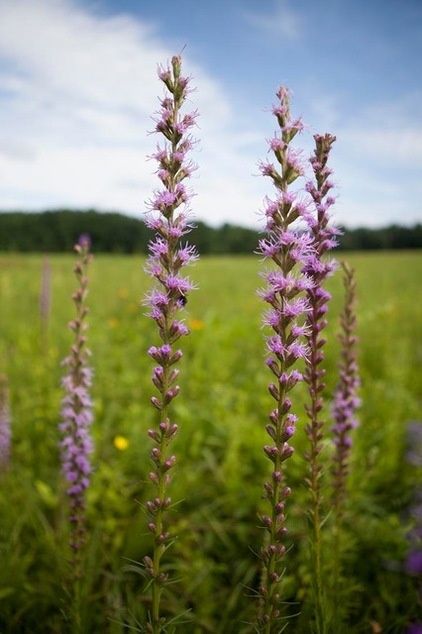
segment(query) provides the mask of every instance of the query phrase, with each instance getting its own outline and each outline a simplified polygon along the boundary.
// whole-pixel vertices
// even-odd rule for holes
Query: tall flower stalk
[[[43,261],[41,275],[41,282],[39,302],[39,306],[41,330],[41,347],[44,354],[48,353],[48,335],[50,315],[51,299],[51,266],[47,257],[45,256]]]
[[[422,491],[421,478],[416,476],[421,473],[422,463],[422,421],[412,421],[407,426],[407,438],[409,446],[406,456],[406,461],[415,467],[415,485],[412,498],[412,502],[409,511],[409,518],[412,523],[412,527],[407,535],[409,548],[405,562],[405,569],[407,573],[415,579],[415,586],[417,601],[422,615]],[[422,632],[422,622],[411,624],[407,631],[407,634]]]
[[[6,472],[9,469],[11,437],[11,420],[9,400],[9,392],[8,383],[6,375],[1,375],[0,378],[0,471]]]
[[[324,421],[322,417],[325,369],[321,365],[324,359],[323,348],[326,342],[323,332],[327,324],[326,314],[331,296],[324,288],[324,284],[335,268],[335,261],[323,257],[329,250],[336,246],[335,236],[339,231],[329,224],[330,217],[329,210],[335,200],[330,194],[333,185],[330,180],[331,170],[327,165],[329,156],[335,137],[330,134],[314,135],[315,149],[310,161],[314,174],[314,179],[307,184],[307,189],[313,201],[316,215],[310,214],[308,220],[313,241],[313,250],[303,270],[312,281],[312,286],[307,291],[310,309],[307,316],[309,353],[306,364],[305,377],[309,393],[309,402],[305,407],[309,422],[305,428],[310,446],[306,456],[309,465],[307,482],[311,498],[309,513],[312,533],[311,544],[312,567],[314,584],[315,626],[318,634],[326,632],[327,622],[322,574],[322,544],[321,525],[323,520],[322,513],[322,466],[320,456],[322,449]]]
[[[276,162],[263,162],[260,167],[262,174],[271,178],[276,189],[275,199],[266,199],[265,211],[266,221],[266,237],[260,240],[258,253],[274,264],[263,273],[267,286],[258,293],[270,307],[264,314],[264,325],[270,327],[273,332],[266,340],[269,355],[265,363],[275,377],[268,390],[275,401],[275,407],[269,415],[269,424],[265,427],[271,443],[264,447],[265,454],[272,463],[271,479],[264,484],[264,495],[269,511],[260,517],[266,534],[266,541],[260,552],[263,568],[258,595],[260,599],[256,631],[267,634],[279,630],[281,614],[280,609],[280,590],[283,562],[286,550],[285,504],[292,491],[286,482],[285,463],[293,454],[291,442],[297,418],[291,411],[292,404],[290,393],[303,376],[294,367],[297,361],[306,358],[308,351],[303,339],[308,329],[302,323],[310,308],[305,294],[312,282],[302,271],[310,253],[311,239],[308,233],[300,230],[296,221],[307,218],[306,205],[289,186],[305,173],[299,154],[291,145],[292,140],[304,128],[301,119],[293,120],[290,113],[290,92],[282,86],[277,93],[279,103],[272,108],[280,130],[269,142],[270,149]]]
[[[332,415],[335,424],[332,426],[333,440],[335,448],[333,470],[332,468],[334,494],[333,499],[336,516],[340,519],[343,513],[343,505],[346,494],[346,484],[349,467],[350,452],[352,444],[351,432],[358,424],[356,416],[356,411],[360,404],[358,393],[360,382],[357,358],[357,347],[358,339],[356,333],[357,325],[356,302],[356,288],[355,271],[345,262],[341,263],[344,274],[343,280],[345,289],[344,306],[340,319],[340,329],[339,337],[341,348],[341,360],[339,366],[339,379],[334,398],[334,405]]]
[[[72,297],[76,310],[76,316],[68,325],[74,336],[69,356],[64,359],[63,364],[67,369],[67,373],[62,380],[65,395],[62,401],[62,421],[59,426],[62,435],[61,448],[61,456],[63,476],[68,485],[66,492],[69,501],[70,547],[73,554],[72,565],[72,576],[77,579],[81,574],[81,553],[85,540],[85,496],[90,480],[91,469],[90,456],[93,446],[90,430],[93,416],[90,390],[92,379],[92,370],[88,364],[90,352],[86,346],[85,332],[87,327],[86,318],[89,311],[86,302],[88,291],[88,269],[91,258],[89,237],[82,235],[75,247],[78,257],[73,271],[78,281],[78,287]]]
[[[160,345],[151,347],[148,352],[156,364],[152,380],[159,394],[150,399],[158,414],[157,428],[148,430],[148,434],[154,443],[151,453],[153,469],[148,476],[155,488],[155,496],[145,504],[149,518],[148,525],[154,540],[152,556],[145,557],[144,562],[152,590],[152,604],[150,621],[147,625],[147,631],[157,633],[165,631],[167,620],[161,613],[161,596],[169,577],[162,567],[162,557],[174,539],[166,525],[166,513],[173,502],[167,493],[176,458],[169,448],[178,431],[178,426],[171,418],[171,403],[181,390],[176,383],[179,372],[174,366],[182,356],[182,351],[176,347],[176,342],[189,332],[185,324],[177,318],[187,301],[187,294],[195,288],[189,277],[180,274],[183,268],[197,259],[197,254],[194,248],[180,241],[191,229],[187,219],[187,205],[191,196],[184,183],[196,166],[186,158],[194,142],[188,131],[195,125],[196,113],[182,114],[181,110],[189,92],[189,80],[181,74],[181,56],[174,56],[168,68],[159,68],[159,78],[167,88],[156,123],[156,131],[164,136],[164,144],[158,146],[154,157],[158,163],[157,175],[162,185],[151,201],[147,224],[155,233],[155,238],[150,243],[146,271],[158,282],[147,297],[146,302],[150,309],[149,314],[156,323],[161,341]]]
[[[334,403],[332,415],[334,423],[332,427],[334,450],[332,473],[333,503],[334,509],[334,560],[333,583],[334,611],[334,626],[337,632],[341,626],[340,605],[343,599],[342,594],[341,562],[344,507],[352,441],[351,432],[357,425],[356,411],[360,404],[358,393],[360,382],[357,358],[357,345],[358,339],[356,335],[357,322],[356,309],[356,291],[355,270],[343,261],[342,266],[344,274],[343,279],[345,291],[343,312],[340,317],[340,329],[339,338],[341,346],[341,360],[339,364],[339,379],[334,396]]]

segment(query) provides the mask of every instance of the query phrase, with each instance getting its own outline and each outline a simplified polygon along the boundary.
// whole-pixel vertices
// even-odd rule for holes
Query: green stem
[[[316,494],[314,497],[313,522],[313,564],[315,583],[315,610],[316,630],[318,634],[326,634],[325,602],[323,589],[322,576],[322,545],[321,530],[320,507],[320,502],[319,498]]]
[[[275,595],[278,589],[279,581],[274,581],[273,575],[277,572],[277,563],[280,559],[280,555],[273,551],[266,566],[265,584],[266,594],[263,607],[263,614],[268,616],[268,620],[264,624],[263,634],[270,634],[273,626],[278,617],[274,619],[274,613],[276,600]],[[281,497],[281,487],[284,479],[273,480],[273,492],[271,508],[271,518],[272,522],[269,534],[270,544],[276,545],[280,543],[280,538],[277,533],[279,529],[278,516],[277,504]],[[282,438],[285,429],[286,421],[285,416],[280,416],[278,422],[277,436],[274,443],[279,447],[283,445]],[[283,462],[279,454],[274,461],[273,472],[277,472],[282,473]],[[278,411],[281,412],[286,396],[286,390],[281,388],[278,400]],[[284,371],[284,366],[281,372]]]
[[[165,544],[161,542],[160,538],[164,532],[164,510],[159,507],[155,519],[155,524],[153,554],[153,569],[154,573],[152,585],[152,625],[154,634],[160,634],[162,631],[161,606],[161,597],[163,589],[163,581],[161,577],[161,560],[166,548]],[[164,500],[166,492],[166,476],[164,469],[160,468],[158,473],[157,496],[160,500]],[[160,442],[159,447],[161,455],[161,467],[163,467],[167,459],[168,440],[163,433]],[[168,368],[165,368],[165,378],[163,394],[167,391],[167,382]],[[167,420],[167,408],[165,408],[159,413],[163,420]]]
[[[333,590],[332,594],[333,606],[333,631],[338,631],[338,629],[341,625],[340,614],[339,608],[342,594],[341,587],[341,545],[342,523],[342,515],[341,510],[336,504],[335,513],[334,535],[333,556],[334,554],[333,574]]]
[[[321,515],[322,503],[321,476],[322,472],[319,457],[322,448],[320,442],[323,423],[320,419],[320,414],[322,407],[321,391],[325,387],[321,379],[322,374],[318,369],[318,352],[321,348],[317,331],[313,327],[310,339],[311,354],[307,370],[307,378],[311,403],[306,409],[309,419],[307,433],[310,443],[310,451],[307,457],[309,461],[309,477],[308,482],[311,499],[310,515],[312,539],[311,544],[311,565],[313,573],[313,582],[315,618],[315,629],[318,634],[327,634],[327,623],[326,606],[324,593],[322,555],[322,533],[321,529],[322,519]],[[311,323],[318,321],[316,313]]]

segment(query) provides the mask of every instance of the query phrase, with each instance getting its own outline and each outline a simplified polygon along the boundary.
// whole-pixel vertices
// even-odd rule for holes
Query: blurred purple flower
[[[81,250],[86,251],[90,251],[91,247],[91,240],[90,235],[86,233],[82,233],[79,237],[77,243],[77,245]]]
[[[46,352],[48,337],[48,333],[51,298],[51,268],[49,260],[45,257],[43,261],[41,276],[41,285],[39,301],[39,305],[41,325],[42,348],[44,352]]]
[[[422,575],[422,549],[410,550],[407,557],[405,566],[408,574],[417,576]]]
[[[422,597],[422,488],[418,479],[418,483],[415,487],[412,503],[410,507],[410,517],[412,521],[412,526],[407,535],[409,544],[409,548],[406,559],[404,563],[404,568],[408,575],[415,577],[419,590],[419,596]],[[407,430],[408,450],[406,456],[407,461],[418,470],[422,465],[422,421],[413,421],[407,424]],[[422,634],[422,623],[417,623],[410,626],[407,630],[408,634]]]
[[[64,477],[68,484],[67,492],[70,508],[69,520],[71,525],[70,538],[70,546],[75,553],[80,550],[84,542],[85,526],[85,492],[89,485],[91,471],[90,454],[94,451],[90,430],[93,417],[92,412],[92,403],[89,391],[92,383],[92,370],[88,365],[90,352],[86,347],[86,338],[84,334],[87,327],[85,320],[89,310],[86,305],[86,298],[88,291],[88,283],[87,270],[92,257],[89,252],[90,242],[84,239],[75,246],[75,250],[80,256],[76,263],[74,271],[79,283],[78,290],[71,296],[76,306],[76,318],[69,323],[69,328],[74,332],[74,339],[70,354],[62,363],[67,369],[67,373],[62,380],[65,395],[62,401],[62,421],[59,426],[62,435],[61,448],[62,469]]]
[[[407,426],[408,450],[406,456],[406,460],[411,464],[415,466],[422,467],[422,422],[418,421],[411,421]]]
[[[8,469],[10,458],[11,432],[11,420],[9,400],[9,393],[7,377],[3,374],[0,378],[0,470],[6,471]]]
[[[356,306],[356,289],[355,272],[348,264],[342,263],[344,274],[345,298],[343,311],[340,318],[341,330],[339,337],[341,345],[341,353],[342,359],[339,365],[339,379],[334,396],[334,403],[332,415],[335,423],[332,427],[333,441],[335,448],[332,471],[334,479],[333,483],[334,503],[339,512],[346,493],[346,480],[349,468],[348,464],[352,442],[351,432],[359,424],[355,413],[360,404],[360,399],[357,394],[360,386],[360,380],[357,359],[357,347],[358,339],[355,333],[357,327]]]

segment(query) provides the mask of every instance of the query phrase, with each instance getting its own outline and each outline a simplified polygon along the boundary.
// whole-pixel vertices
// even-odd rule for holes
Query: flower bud
[[[158,485],[159,481],[158,475],[156,473],[151,471],[148,475],[148,476],[150,480],[153,484]]]
[[[176,461],[176,457],[174,455],[172,456],[166,460],[162,466],[162,469],[163,473],[167,471],[173,467],[175,465]]]
[[[162,403],[157,397],[153,396],[150,400],[152,404],[156,409],[161,410],[163,409],[163,405]]]
[[[147,431],[149,437],[155,441],[158,442],[160,441],[160,436],[157,431],[150,429]]]

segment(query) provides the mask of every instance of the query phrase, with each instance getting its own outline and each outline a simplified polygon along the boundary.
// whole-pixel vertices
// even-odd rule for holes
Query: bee
[[[182,306],[182,307],[186,306],[188,300],[185,294],[181,293],[180,293],[177,299],[177,300]]]

